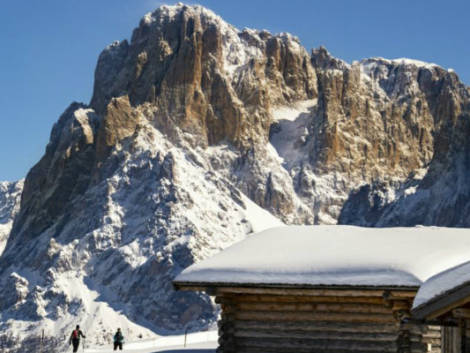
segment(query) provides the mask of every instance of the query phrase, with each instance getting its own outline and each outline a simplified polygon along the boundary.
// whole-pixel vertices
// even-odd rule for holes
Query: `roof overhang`
[[[462,306],[470,302],[470,282],[466,282],[461,285],[443,293],[420,305],[412,310],[412,315],[416,318],[422,320],[433,320],[447,314],[452,314],[453,310]]]
[[[291,284],[274,284],[234,283],[227,282],[221,283],[195,282],[174,281],[173,285],[176,290],[199,291],[203,291],[211,295],[216,295],[224,293],[245,294],[287,295],[333,296],[344,296],[342,297],[352,296],[383,297],[387,299],[395,300],[399,299],[408,300],[414,298],[418,289],[418,286],[355,286],[333,285],[313,285]]]

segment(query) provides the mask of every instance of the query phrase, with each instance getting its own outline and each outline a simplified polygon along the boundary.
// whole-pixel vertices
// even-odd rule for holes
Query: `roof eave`
[[[322,285],[318,284],[293,284],[271,283],[246,283],[224,282],[197,282],[175,281],[174,280],[173,285],[176,290],[204,291],[209,293],[215,293],[218,288],[232,288],[247,289],[247,290],[256,288],[262,290],[278,289],[289,290],[324,290],[347,291],[368,291],[372,292],[379,291],[394,291],[407,293],[407,297],[414,296],[419,288],[418,286],[406,286],[384,285],[375,286],[369,285],[336,285],[326,284]]]
[[[470,302],[470,282],[467,282],[462,284],[462,285],[442,293],[439,295],[428,301],[423,303],[412,310],[412,315],[418,319],[434,319],[466,303]]]

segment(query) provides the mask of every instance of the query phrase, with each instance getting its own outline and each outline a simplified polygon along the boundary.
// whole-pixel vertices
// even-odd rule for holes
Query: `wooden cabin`
[[[348,226],[290,226],[266,230],[228,248],[211,258],[189,267],[175,279],[174,286],[180,290],[203,291],[214,297],[222,309],[219,325],[219,353],[241,353],[270,352],[274,353],[329,352],[345,353],[350,352],[441,352],[441,328],[432,321],[418,320],[412,317],[412,307],[417,292],[424,281],[443,269],[459,264],[465,256],[470,256],[470,233],[466,230],[447,230],[443,228],[364,228]]]
[[[216,288],[214,293],[216,300],[222,307],[222,314],[219,323],[219,352],[349,352],[440,352],[440,328],[435,326],[426,326],[406,323],[415,291],[411,289],[392,290],[372,288],[313,288],[265,287],[251,288],[246,286],[234,287],[221,287]],[[182,286],[187,289],[194,288]]]
[[[444,337],[443,343],[445,352],[454,353],[470,353],[470,262],[468,262],[449,269],[435,275],[423,283],[417,294],[412,312],[414,318],[428,322],[433,322],[443,327]]]

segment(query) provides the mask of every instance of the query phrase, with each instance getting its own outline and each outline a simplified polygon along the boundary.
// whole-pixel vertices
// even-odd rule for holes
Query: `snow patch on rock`
[[[23,189],[24,183],[23,179],[17,182],[0,182],[0,257],[5,247],[13,224],[13,222],[15,217],[20,208],[20,204],[21,194]]]

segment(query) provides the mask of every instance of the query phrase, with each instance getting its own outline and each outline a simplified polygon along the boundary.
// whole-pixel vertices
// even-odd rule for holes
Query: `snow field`
[[[184,335],[164,336],[154,339],[150,339],[125,343],[122,350],[126,352],[136,353],[169,352],[180,352],[178,351],[204,353],[215,352],[215,348],[217,347],[218,333],[217,331],[208,331],[204,332],[189,333],[186,337]],[[109,344],[108,346],[98,346],[84,350],[87,353],[103,353],[112,352],[112,348]]]

